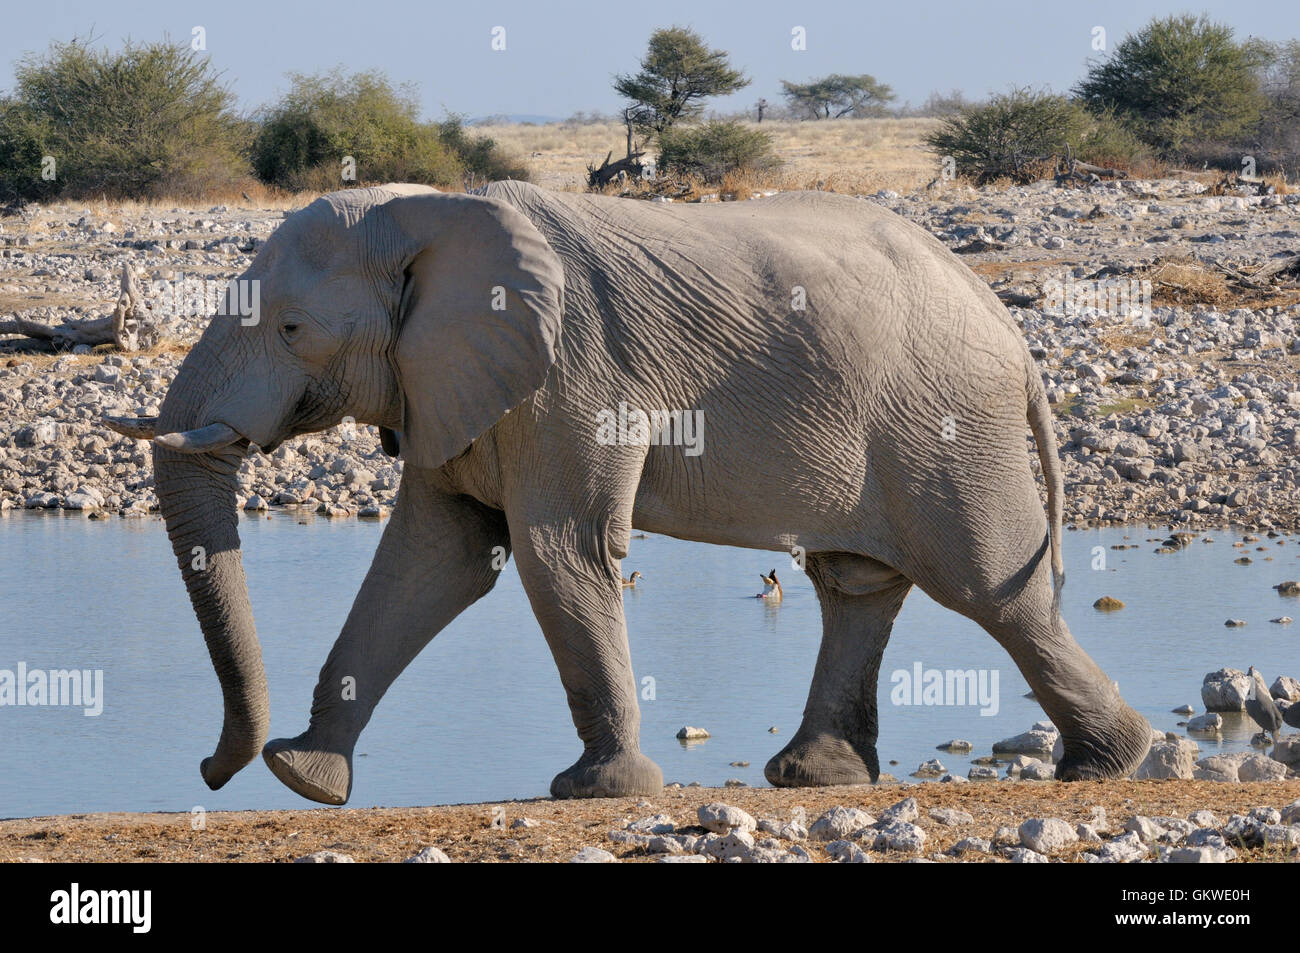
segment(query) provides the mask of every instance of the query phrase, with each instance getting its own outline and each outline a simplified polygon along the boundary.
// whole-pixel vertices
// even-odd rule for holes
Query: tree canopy
[[[1257,125],[1267,103],[1258,76],[1269,55],[1265,45],[1252,41],[1238,44],[1230,27],[1201,16],[1182,15],[1153,20],[1136,33],[1126,37],[1108,58],[1090,64],[1087,76],[1075,87],[1075,93],[1094,113],[1109,110],[1133,129],[1141,138],[1167,156],[1176,155],[1185,147],[1199,141],[1236,138]]]
[[[783,93],[792,111],[813,118],[842,118],[848,116],[858,118],[882,113],[885,105],[895,98],[890,86],[877,81],[871,74],[850,75],[833,74],[801,85],[782,80]]]
[[[673,27],[656,30],[651,35],[646,56],[641,60],[639,72],[633,75],[622,74],[615,77],[614,90],[632,102],[628,119],[638,128],[657,135],[680,120],[695,118],[701,114],[705,97],[730,94],[748,85],[750,80],[739,71],[731,68],[725,51],[708,48],[702,37],[689,28]]]

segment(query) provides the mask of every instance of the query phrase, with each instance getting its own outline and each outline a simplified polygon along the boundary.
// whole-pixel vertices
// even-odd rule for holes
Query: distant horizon
[[[119,48],[126,39],[147,43],[167,38],[187,45],[200,27],[208,56],[247,113],[275,101],[289,89],[288,72],[318,73],[340,66],[349,72],[380,70],[395,84],[415,83],[424,118],[435,119],[453,113],[480,120],[513,115],[562,120],[578,112],[615,115],[624,104],[611,87],[614,74],[635,71],[653,29],[676,25],[692,27],[753,81],[737,94],[708,100],[707,108],[722,113],[749,111],[760,97],[781,105],[781,80],[801,81],[831,73],[869,73],[894,88],[894,107],[919,106],[932,94],[959,91],[972,100],[1019,85],[1067,92],[1086,72],[1098,26],[1104,31],[1107,52],[1154,17],[1200,12],[1233,27],[1239,39],[1253,36],[1277,42],[1300,37],[1300,5],[1280,0],[1246,4],[1215,0],[1193,7],[1171,2],[1100,0],[1086,9],[1062,8],[1009,0],[991,0],[977,8],[949,1],[874,9],[815,0],[792,7],[767,0],[746,4],[741,15],[727,5],[664,0],[653,18],[612,32],[606,23],[593,23],[588,5],[562,0],[545,6],[504,0],[479,13],[451,4],[415,7],[392,0],[372,0],[360,21],[342,4],[313,5],[311,15],[300,18],[300,5],[205,4],[145,0],[107,18],[103,7],[84,0],[59,0],[47,5],[15,5],[5,12],[9,28],[0,39],[0,91],[13,91],[13,69],[25,54],[44,52],[50,44],[94,35],[98,47]],[[807,49],[792,50],[792,30],[803,27]]]

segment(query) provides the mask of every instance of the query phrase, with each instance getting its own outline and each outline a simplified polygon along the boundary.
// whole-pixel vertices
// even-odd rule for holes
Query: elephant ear
[[[557,356],[561,329],[563,265],[540,232],[521,212],[499,201],[477,196],[444,193],[395,198],[380,207],[396,231],[403,280],[395,358],[404,401],[401,456],[412,465],[433,468],[444,464],[540,388]]]

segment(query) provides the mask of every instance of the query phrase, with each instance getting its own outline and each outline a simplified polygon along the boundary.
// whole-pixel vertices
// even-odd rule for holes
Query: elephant
[[[583,752],[549,787],[554,798],[647,795],[662,790],[662,772],[639,748],[640,717],[622,603],[621,566],[632,530],[773,552],[797,552],[820,602],[823,633],[800,728],[764,770],[773,786],[855,785],[879,780],[877,674],[894,619],[912,586],[982,626],[1006,649],[1064,739],[1058,779],[1125,778],[1145,757],[1152,732],[1075,640],[1060,613],[1063,479],[1043,380],[1014,320],[995,295],[932,235],[871,201],[822,192],[788,192],[744,202],[689,205],[550,191],[511,180],[461,194],[399,184],[329,193],[286,218],[238,280],[259,283],[256,319],[216,312],[170,384],[157,419],[115,420],[120,431],[151,438],[159,507],[224,696],[224,727],[201,775],[216,790],[259,754],[290,789],[323,804],[345,804],[353,786],[353,747],[387,688],[443,627],[494,587],[502,552],[512,557],[563,684]],[[352,608],[321,670],[304,733],[268,741],[268,691],[241,562],[236,492],[243,457],[339,424],[345,417],[379,428],[385,450],[403,460],[397,500]],[[692,413],[707,423],[708,441],[684,447],[675,425]],[[616,412],[639,424],[657,414],[662,427],[620,426],[602,438],[598,428]],[[1025,425],[1035,441],[1048,502],[1041,497]]]

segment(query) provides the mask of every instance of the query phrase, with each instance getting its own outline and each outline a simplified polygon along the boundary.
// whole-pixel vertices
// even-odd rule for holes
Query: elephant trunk
[[[237,526],[236,475],[248,442],[243,441],[212,453],[188,454],[155,444],[153,449],[156,492],[176,557],[223,693],[224,723],[214,754],[201,763],[201,774],[210,788],[216,790],[259,754],[269,730],[268,690],[242,564]],[[180,432],[204,425],[203,408],[196,396],[212,392],[193,379],[200,375],[193,360],[203,346],[202,342],[185,362],[165,401],[159,421],[159,432]]]

